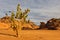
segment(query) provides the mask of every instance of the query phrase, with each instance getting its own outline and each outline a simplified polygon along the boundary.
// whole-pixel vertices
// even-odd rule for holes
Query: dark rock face
[[[46,27],[45,28],[45,23],[44,22],[40,22],[40,28],[38,29],[45,29]]]
[[[48,21],[47,20],[46,27],[49,29],[55,30],[59,28],[56,27],[60,27],[59,25],[60,25],[59,21],[60,23],[60,20],[58,19],[53,18],[51,19]]]
[[[60,29],[60,19],[57,19],[53,18],[49,20],[48,20],[46,24],[44,22],[40,22],[41,24],[40,25],[40,29],[48,28],[46,29],[51,30],[55,30]]]

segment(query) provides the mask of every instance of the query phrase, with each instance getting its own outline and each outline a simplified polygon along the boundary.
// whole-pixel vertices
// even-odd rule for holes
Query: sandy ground
[[[15,32],[11,29],[7,30],[0,30],[0,40],[60,40],[60,30],[24,30],[20,31],[19,29],[19,37],[15,37]]]

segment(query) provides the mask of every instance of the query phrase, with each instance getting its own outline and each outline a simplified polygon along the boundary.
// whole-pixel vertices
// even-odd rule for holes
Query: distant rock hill
[[[40,27],[40,29],[45,29],[46,28],[50,30],[53,30],[60,29],[60,19],[58,18],[59,19],[53,18],[49,20],[48,19],[47,23],[41,22]]]

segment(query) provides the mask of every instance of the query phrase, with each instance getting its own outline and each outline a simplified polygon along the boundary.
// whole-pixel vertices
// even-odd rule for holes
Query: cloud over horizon
[[[7,11],[11,11],[12,10],[16,11],[16,7],[18,3],[20,3],[22,8],[23,9],[30,8],[31,10],[30,14],[29,15],[30,19],[35,22],[39,23],[39,21],[44,21],[49,19],[52,18],[60,18],[60,0],[0,0],[0,6],[1,4],[0,9],[0,16],[1,18],[4,14],[4,10],[6,12]],[[44,20],[44,19],[45,19],[46,20]]]

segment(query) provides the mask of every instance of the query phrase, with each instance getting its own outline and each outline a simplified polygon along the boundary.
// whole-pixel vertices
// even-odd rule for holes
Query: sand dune
[[[17,38],[15,32],[11,29],[8,30],[0,30],[0,40],[60,40],[60,30],[22,30],[20,31],[19,29],[19,36]]]
[[[11,26],[7,23],[4,23],[0,22],[0,29],[7,29]]]

